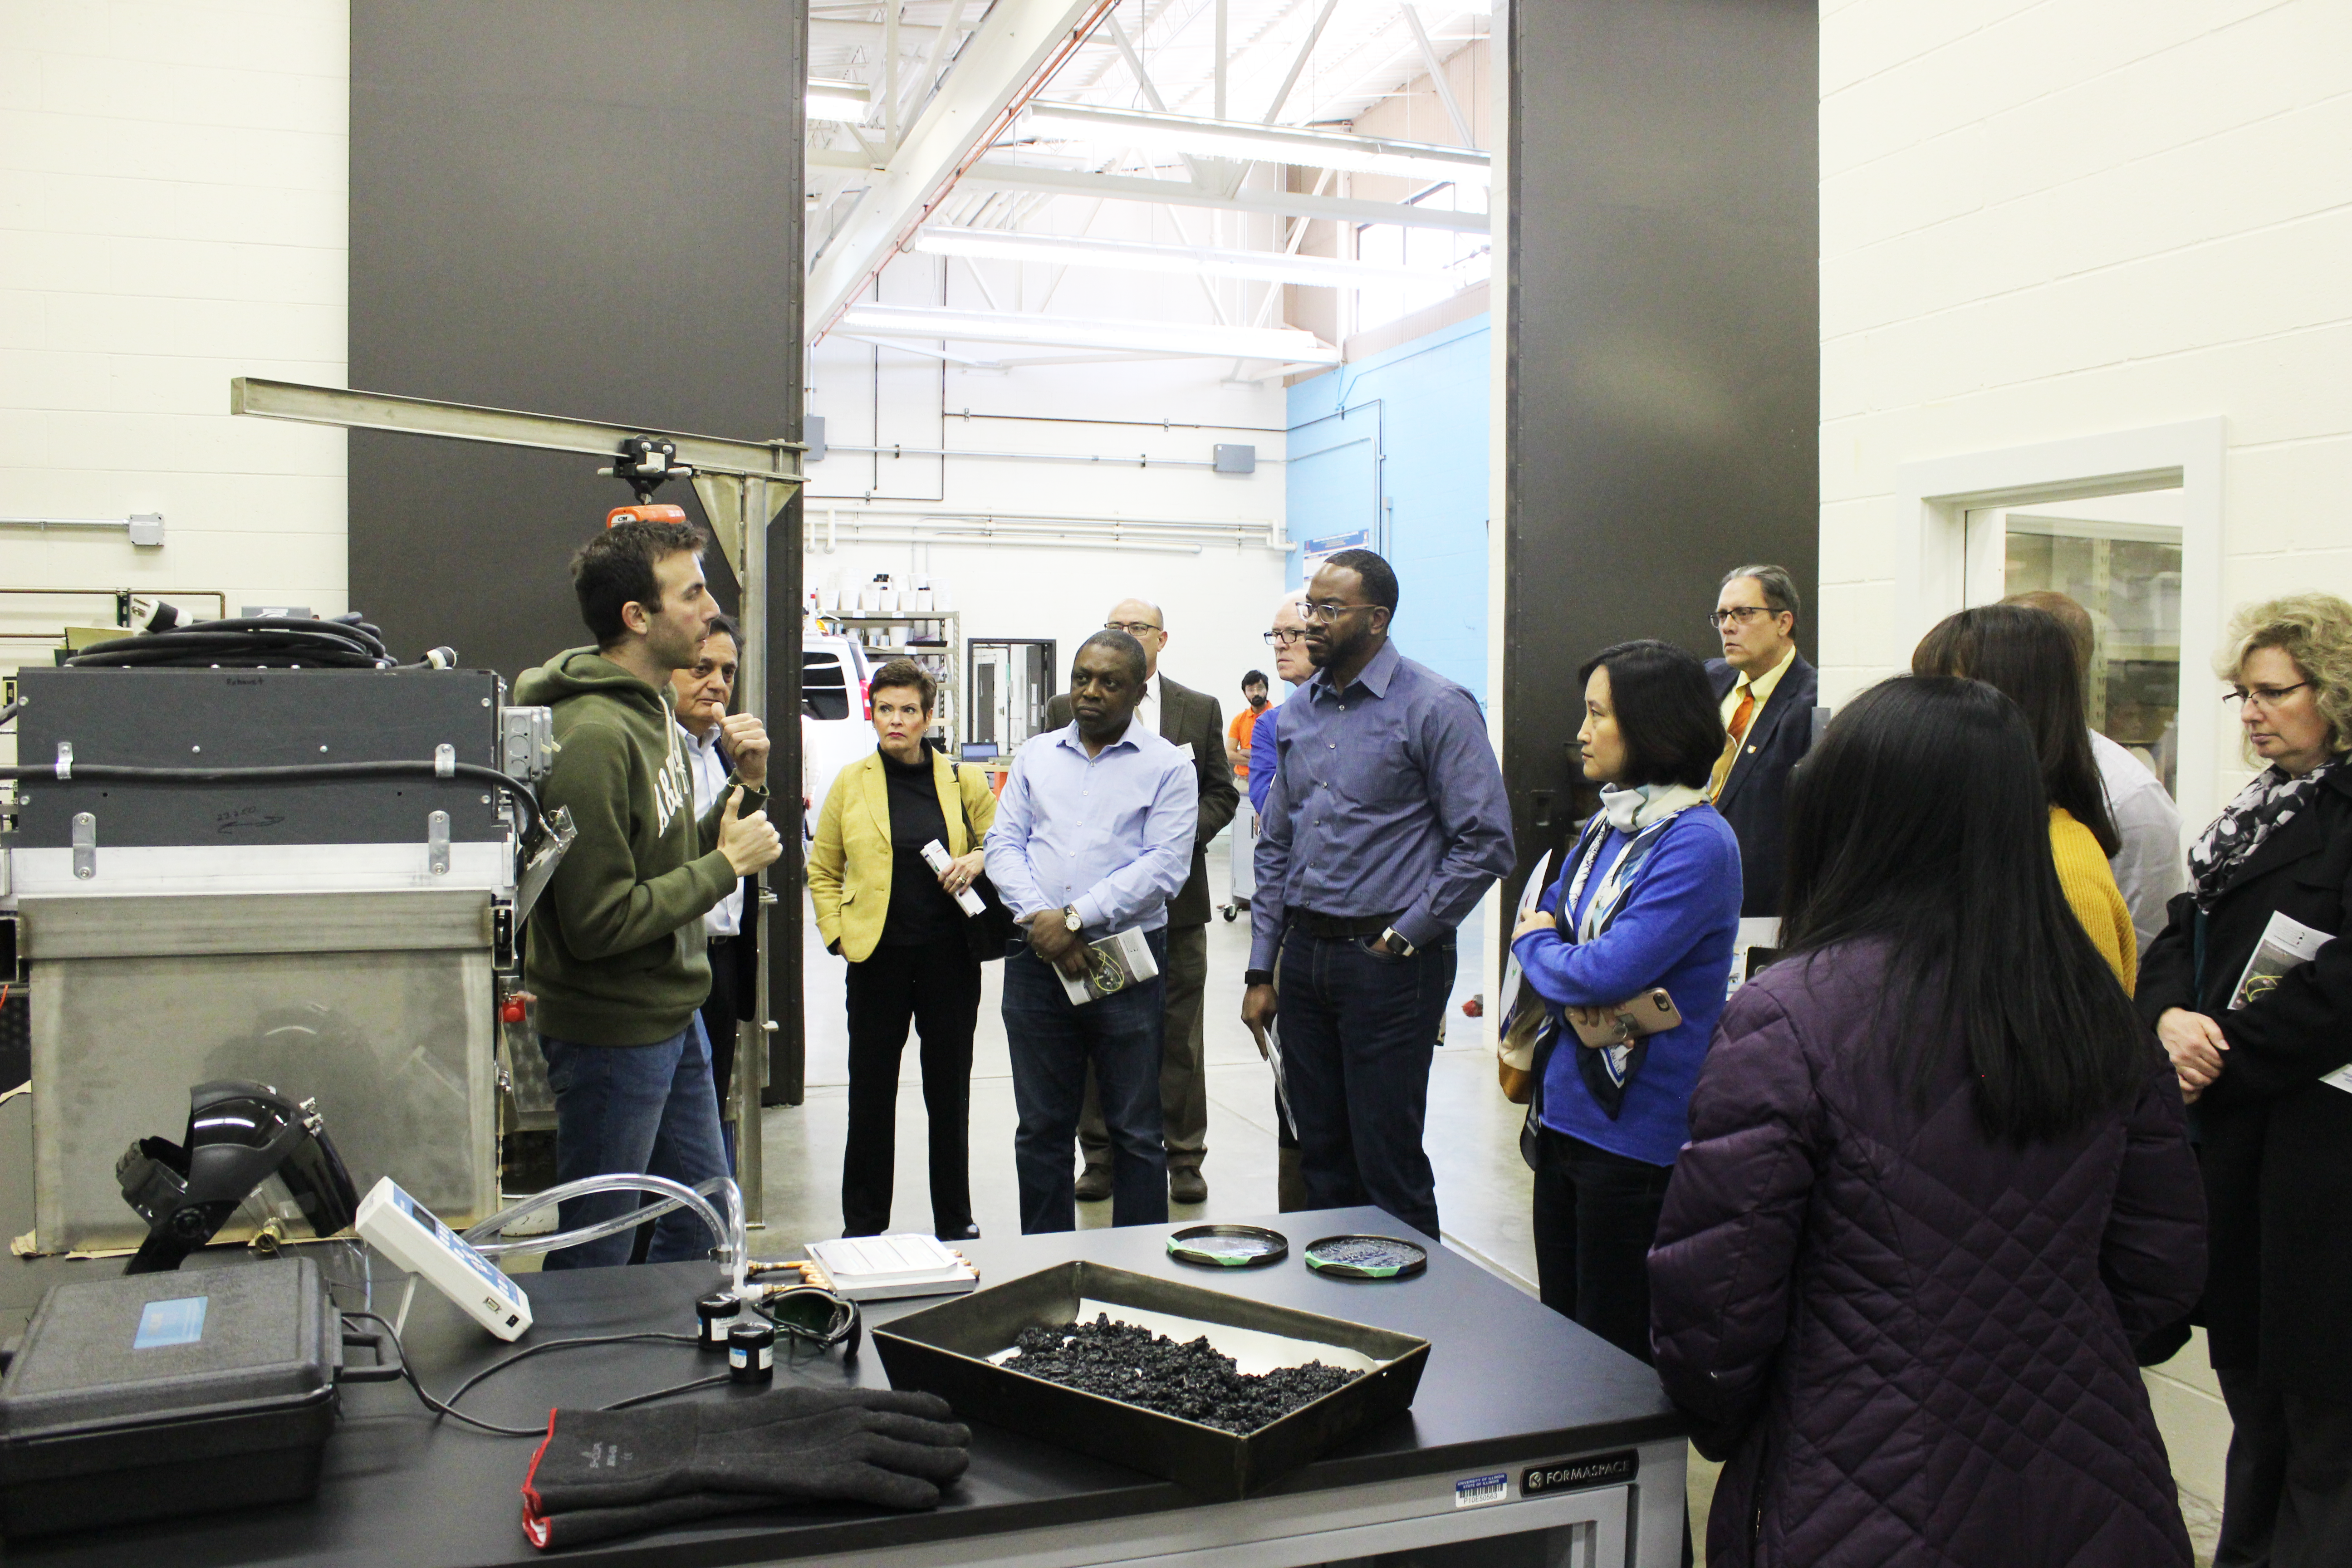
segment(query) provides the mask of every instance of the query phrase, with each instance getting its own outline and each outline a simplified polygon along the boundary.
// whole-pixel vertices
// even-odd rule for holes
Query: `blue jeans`
[[[1407,958],[1370,952],[1369,938],[1321,938],[1294,925],[1286,934],[1280,958],[1278,1022],[1287,1089],[1297,1127],[1307,1205],[1310,1209],[1373,1205],[1435,1239],[1440,1228],[1432,1167],[1423,1146],[1429,1072],[1443,1013],[1455,979],[1456,953],[1451,935]]]
[[[1160,1224],[1168,1220],[1167,1179],[1158,1088],[1166,1011],[1163,977],[1079,1006],[1069,1002],[1053,968],[1021,942],[1010,949],[1003,977],[1003,1015],[1008,1037],[1018,1117],[1014,1151],[1024,1234],[1075,1229],[1074,1150],[1089,1061],[1093,1066],[1111,1152],[1114,1226]],[[1164,976],[1168,952],[1163,931],[1146,933],[1150,950]]]
[[[557,1115],[557,1178],[560,1183],[614,1171],[660,1175],[690,1186],[730,1173],[717,1113],[708,1041],[698,1016],[677,1036],[643,1047],[588,1046],[541,1037]],[[703,1219],[681,1207],[657,1221],[646,1261],[657,1263],[705,1258],[717,1242]],[[545,1270],[620,1265],[629,1261],[633,1233],[625,1231],[546,1255]],[[560,1226],[566,1231],[629,1212],[645,1202],[635,1194],[614,1192],[568,1199],[560,1204]]]

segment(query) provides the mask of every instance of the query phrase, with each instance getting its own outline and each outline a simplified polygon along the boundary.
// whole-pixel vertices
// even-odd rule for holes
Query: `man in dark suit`
[[[1225,734],[1220,704],[1213,697],[1175,682],[1158,671],[1157,659],[1169,640],[1162,611],[1146,600],[1128,599],[1112,607],[1104,626],[1133,637],[1145,649],[1148,666],[1146,693],[1138,711],[1165,740],[1192,752],[1199,790],[1195,843],[1190,878],[1169,907],[1165,1033],[1160,1089],[1171,1202],[1202,1204],[1208,1195],[1202,1167],[1205,1156],[1206,1116],[1202,1001],[1206,973],[1206,935],[1213,905],[1207,886],[1205,846],[1235,815],[1240,795],[1224,752]],[[1111,1196],[1110,1147],[1090,1068],[1081,1111],[1079,1140],[1086,1164],[1075,1188],[1078,1201],[1097,1202]],[[1074,721],[1069,699],[1058,694],[1048,702],[1045,725],[1050,731]]]
[[[1734,829],[1742,854],[1743,917],[1779,917],[1780,910],[1784,851],[1784,809],[1790,773],[1811,745],[1813,710],[1819,701],[1817,671],[1798,651],[1792,636],[1801,608],[1798,592],[1785,567],[1761,564],[1738,567],[1724,577],[1711,618],[1725,656],[1707,664],[1727,727],[1727,745],[1708,785],[1709,799]]]

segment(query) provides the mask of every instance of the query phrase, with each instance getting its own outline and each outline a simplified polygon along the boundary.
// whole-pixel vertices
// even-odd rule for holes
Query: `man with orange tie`
[[[1734,830],[1742,854],[1743,917],[1780,917],[1783,867],[1783,812],[1790,773],[1810,747],[1819,689],[1816,670],[1798,651],[1792,636],[1801,607],[1798,591],[1785,567],[1759,564],[1738,567],[1724,577],[1710,621],[1720,640],[1724,657],[1706,665],[1721,704],[1728,739],[1708,784],[1708,799]]]

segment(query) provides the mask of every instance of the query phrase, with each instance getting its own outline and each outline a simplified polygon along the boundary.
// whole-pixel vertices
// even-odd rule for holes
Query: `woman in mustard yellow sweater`
[[[2090,742],[2074,643],[2063,624],[2045,611],[2010,604],[1966,609],[1934,626],[1914,652],[1914,675],[1965,677],[1990,684],[2020,706],[2034,733],[2050,808],[2052,854],[2065,897],[2093,943],[2110,964],[2127,994],[2137,984],[2137,947],[2133,923],[2108,862],[2119,845]]]

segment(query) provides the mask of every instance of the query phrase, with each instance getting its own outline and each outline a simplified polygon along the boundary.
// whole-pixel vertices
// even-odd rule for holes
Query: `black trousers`
[[[1624,1157],[1547,1128],[1539,1131],[1538,1164],[1533,1180],[1533,1231],[1541,1301],[1644,1363],[1652,1361],[1649,1330],[1650,1300],[1645,1258],[1655,1235],[1672,1168]]]
[[[737,1005],[741,983],[741,960],[748,945],[740,935],[714,940],[708,948],[712,977],[711,990],[700,1011],[709,1046],[712,1077],[722,1124],[730,1126],[734,1116],[731,1080],[740,1016]],[[729,1149],[731,1162],[733,1142],[730,1131]]]
[[[2251,1368],[2216,1370],[2234,1427],[2226,1459],[2223,1521],[2214,1560],[2216,1568],[2337,1568],[2352,1560],[2352,1405],[2263,1389]]]
[[[957,1237],[972,1222],[969,1190],[968,1114],[973,1034],[982,988],[980,967],[961,931],[952,939],[920,946],[878,946],[866,960],[847,965],[846,996],[849,1040],[848,1124],[842,1188],[845,1235],[878,1235],[889,1230],[894,1185],[897,1104],[900,1058],[910,1020],[919,1035],[923,1092],[929,1121],[929,1174],[934,1234]]]

